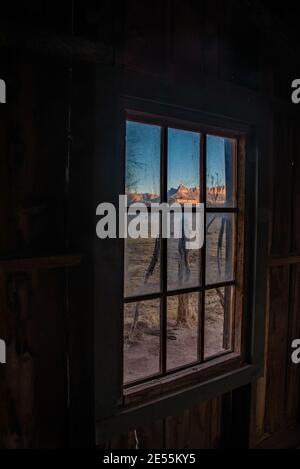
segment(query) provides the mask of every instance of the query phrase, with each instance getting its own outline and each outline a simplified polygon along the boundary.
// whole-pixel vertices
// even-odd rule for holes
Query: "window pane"
[[[206,285],[230,281],[234,280],[234,254],[235,248],[234,244],[235,236],[235,214],[215,213],[207,213],[206,228]]]
[[[231,349],[232,345],[233,306],[233,301],[234,287],[221,287],[217,289],[207,290],[205,293],[205,326],[204,349],[204,359]]]
[[[168,131],[168,199],[169,203],[197,203],[200,199],[200,134],[193,132],[169,128]]]
[[[201,249],[187,249],[186,240],[183,235],[181,237],[174,237],[174,228],[182,232],[182,218],[177,214],[173,215],[173,220],[175,220],[175,224],[171,223],[171,237],[168,241],[168,290],[180,289],[190,287],[196,287],[201,285]]]
[[[199,341],[198,338],[198,320],[201,303],[199,293],[193,293],[177,296],[169,296],[167,302],[167,370],[173,369],[194,363],[198,360]]]
[[[160,159],[161,137],[161,127],[153,125],[144,124],[128,121],[126,123],[126,193],[128,197],[128,203],[139,202],[143,202],[148,203],[152,201],[156,202],[160,200]]]
[[[140,219],[148,226],[148,233],[153,228],[157,234],[157,238],[139,238],[135,239],[131,238],[124,239],[125,243],[124,283],[125,297],[132,296],[141,295],[149,293],[156,293],[160,291],[160,249],[159,228],[159,217],[152,216],[151,220],[152,226],[150,223],[150,214],[143,214]],[[133,220],[134,216],[128,215],[128,225]]]
[[[152,376],[160,373],[160,300],[152,300],[126,304],[124,310],[124,384]]]
[[[236,141],[233,139],[224,138],[215,136],[207,135],[207,207],[236,207],[236,187],[235,189],[236,181],[236,165],[235,161],[236,157]]]

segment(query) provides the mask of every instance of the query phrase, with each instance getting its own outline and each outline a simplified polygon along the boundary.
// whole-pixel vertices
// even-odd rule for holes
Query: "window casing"
[[[128,150],[128,135],[130,127],[154,129],[153,136],[157,139],[155,151],[159,156],[149,150],[149,161],[154,158],[159,181],[155,193],[159,202],[170,202],[171,189],[179,189],[180,184],[174,188],[170,175],[176,173],[172,167],[172,160],[177,160],[177,166],[187,178],[191,172],[197,174],[192,181],[199,180],[198,192],[193,184],[187,188],[193,192],[193,203],[204,203],[204,247],[194,254],[192,269],[190,260],[182,273],[180,254],[175,241],[162,238],[160,229],[159,240],[152,242],[152,254],[147,262],[143,258],[143,266],[138,274],[141,281],[155,259],[156,285],[152,283],[151,288],[138,290],[131,287],[135,282],[129,271],[133,263],[137,263],[138,241],[125,241],[124,290],[124,356],[123,365],[124,387],[124,403],[130,403],[143,396],[148,389],[151,394],[168,392],[172,389],[203,380],[227,370],[234,370],[243,364],[244,258],[245,145],[245,137],[230,131],[205,128],[200,125],[138,113],[128,112],[126,116],[127,127],[125,157],[127,167],[125,181],[127,196],[133,196],[128,187],[128,177],[133,178],[127,165],[133,153]],[[178,162],[183,151],[176,151],[177,147],[188,145],[190,135],[195,150],[188,152],[187,162],[194,165],[194,170],[186,171]],[[178,324],[179,312],[189,315],[192,308],[195,317],[194,324]],[[147,349],[142,342],[144,337],[153,335],[151,346],[155,348],[152,358]],[[192,281],[183,281],[186,270],[193,270]],[[152,332],[147,323],[147,309],[152,311]],[[140,197],[143,190],[142,185],[134,193]],[[130,164],[139,171],[139,160]],[[149,139],[141,133],[141,140],[149,144]],[[145,193],[153,195],[149,189],[145,185]],[[176,351],[176,340],[180,346]],[[186,335],[185,342],[180,335]],[[183,353],[190,347],[190,353]]]
[[[265,307],[266,303],[268,248],[269,171],[268,158],[269,146],[268,131],[269,107],[262,102],[259,96],[219,80],[206,86],[199,86],[199,79],[188,78],[184,83],[169,87],[142,74],[125,70],[110,72],[100,67],[97,96],[95,120],[97,127],[95,138],[95,152],[90,164],[90,179],[94,181],[92,196],[95,208],[102,201],[110,202],[117,207],[119,194],[124,194],[126,118],[139,121],[220,135],[237,139],[237,221],[235,307],[233,335],[233,352],[187,368],[138,384],[123,385],[123,350],[124,268],[122,260],[124,256],[124,240],[119,238],[99,240],[95,233],[91,251],[90,237],[86,237],[86,250],[92,253],[90,277],[94,282],[86,282],[87,287],[94,285],[93,301],[94,305],[93,341],[87,344],[93,344],[94,402],[97,438],[107,437],[117,432],[126,432],[140,425],[179,413],[185,409],[251,383],[264,373]],[[88,169],[85,160],[83,168]],[[87,194],[92,193],[87,186]]]

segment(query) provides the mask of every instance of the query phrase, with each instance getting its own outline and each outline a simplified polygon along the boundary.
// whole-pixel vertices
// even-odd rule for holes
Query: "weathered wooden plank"
[[[292,221],[291,214],[292,188],[292,161],[290,135],[290,124],[285,115],[276,115],[274,119],[274,145],[273,168],[273,212],[272,235],[271,254],[283,256],[289,254],[291,246],[291,225]]]
[[[9,313],[4,321],[6,329],[4,337],[7,341],[7,363],[5,367],[5,396],[3,402],[5,413],[6,429],[1,431],[1,445],[5,447],[55,447],[66,446],[68,437],[67,420],[68,415],[67,400],[67,370],[66,361],[67,353],[65,327],[65,272],[45,272],[32,274],[27,271],[53,266],[62,266],[62,258],[49,258],[31,259],[33,251],[48,252],[65,252],[63,210],[47,211],[47,207],[53,206],[53,200],[60,200],[60,207],[65,207],[63,202],[65,169],[65,120],[66,116],[65,95],[65,74],[58,63],[10,50],[11,63],[5,67],[7,83],[11,93],[5,109],[5,137],[2,144],[1,161],[3,172],[2,189],[6,196],[1,200],[1,215],[4,214],[5,235],[1,237],[1,252],[6,259],[14,252],[22,252],[26,260],[11,260],[3,262],[0,270],[10,274],[2,277],[2,286],[6,294],[1,298],[0,323],[3,319],[3,310]],[[1,49],[1,57],[6,65],[6,55]],[[2,204],[7,204],[5,209]]]
[[[209,401],[202,404],[196,405],[186,410],[174,417],[168,417],[166,420],[166,448],[169,449],[173,448],[186,449],[190,449],[194,448],[201,449],[206,449],[211,447],[211,445],[216,445],[219,433],[219,426],[220,418],[219,407],[215,406],[213,411],[212,405],[214,401]]]
[[[184,1],[184,3],[179,0],[173,0],[170,2],[171,12],[171,39],[171,55],[170,59],[171,63],[183,64],[192,64],[200,70],[203,69],[202,31],[203,23],[202,7],[201,3],[193,0]]]
[[[165,10],[167,7],[167,2],[162,3],[158,0],[154,0],[150,3],[143,3],[136,0],[128,0],[121,8],[119,12],[119,20],[121,24],[119,33],[120,39],[116,45],[115,54],[117,63],[125,65],[128,68],[145,72],[150,75],[160,75],[163,73],[166,63],[167,44]]]
[[[294,265],[300,263],[300,255],[296,254],[292,254],[284,256],[277,255],[279,256],[271,256],[269,259],[268,264],[270,267]]]
[[[203,16],[202,48],[203,60],[203,68],[206,74],[207,73],[218,77],[219,69],[219,58],[220,44],[219,23],[220,19],[219,17],[221,9],[220,8],[220,1],[216,0],[213,2],[206,0],[203,4],[203,8],[202,12]]]
[[[288,423],[294,423],[299,421],[299,406],[300,398],[299,394],[300,376],[300,372],[299,365],[292,363],[291,356],[292,352],[291,345],[294,339],[300,338],[300,265],[291,267],[290,292],[290,301],[289,322],[288,339],[287,343],[288,347],[286,369],[286,392],[285,403],[286,419]]]
[[[275,267],[270,270],[270,299],[268,352],[267,371],[267,377],[265,425],[265,433],[272,433],[280,429],[285,422],[285,383],[287,355],[289,301],[289,267]]]
[[[299,141],[300,121],[295,119],[293,127],[292,143],[292,147],[293,177],[293,195],[292,199],[293,221],[292,246],[292,250],[299,253],[299,264],[300,262],[300,219],[299,215],[300,199],[300,187],[299,183],[300,177],[300,139]]]
[[[168,417],[166,419],[165,435],[166,447],[168,449],[175,448],[186,449],[191,447],[191,418],[190,409],[187,409],[176,416]]]
[[[220,396],[219,398],[213,399],[211,402],[211,418],[210,441],[210,448],[212,449],[216,449],[220,448],[221,440],[221,428],[222,406],[222,399]]]
[[[43,448],[67,447],[68,443],[68,409],[67,405],[68,395],[67,370],[67,343],[64,300],[65,296],[64,272],[46,271],[42,273],[34,274],[32,278],[32,309],[30,321],[28,328],[28,348],[33,357],[34,377],[33,395],[27,399],[32,400],[34,420],[34,447]]]
[[[137,428],[135,434],[135,440],[136,446],[141,449],[164,449],[164,443],[165,437],[164,433],[165,429],[164,420],[159,420],[149,425],[143,426]]]
[[[250,448],[255,447],[265,437],[265,409],[267,394],[266,396],[267,380],[267,372],[268,350],[269,343],[268,339],[269,335],[269,327],[270,295],[269,278],[268,276],[267,292],[266,315],[265,341],[264,356],[264,375],[252,384],[252,393],[250,423],[250,429],[249,444]]]
[[[257,445],[256,449],[294,449],[299,448],[300,436],[300,430],[299,426],[293,426],[285,428],[280,430],[276,433],[270,436]]]

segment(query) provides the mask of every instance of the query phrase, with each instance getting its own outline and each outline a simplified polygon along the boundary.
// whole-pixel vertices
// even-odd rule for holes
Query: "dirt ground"
[[[159,373],[160,359],[159,355],[160,345],[160,304],[158,299],[135,303],[129,303],[125,305],[124,316],[124,382],[126,383],[153,376]],[[198,293],[190,293],[188,297],[188,325],[177,325],[178,296],[169,296],[167,306],[167,369],[171,370],[183,366],[194,363],[198,360],[198,350],[200,343],[198,336],[198,315],[200,302]],[[155,243],[155,239],[148,239],[126,240],[125,251],[125,295],[130,296],[148,293],[155,293],[159,291],[160,279],[160,264],[158,260],[153,273],[145,285],[145,274],[153,254]],[[205,299],[205,325],[204,352],[206,358],[223,351],[223,341],[224,309],[216,290],[206,290]],[[178,276],[178,240],[172,239],[168,241],[168,285],[170,289],[189,287],[199,285],[201,278],[200,251],[190,251],[189,256],[190,276],[185,276],[180,283]],[[220,263],[217,262],[217,245],[221,222],[221,218],[217,216],[209,228],[207,235],[207,269],[206,282],[213,283],[229,280],[224,273],[231,269],[225,269],[225,237],[222,246]],[[131,332],[135,311],[138,306],[138,322],[134,333]]]

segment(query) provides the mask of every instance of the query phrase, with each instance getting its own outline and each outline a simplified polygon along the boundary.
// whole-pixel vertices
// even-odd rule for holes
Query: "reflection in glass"
[[[198,338],[198,324],[200,301],[200,293],[192,293],[175,296],[169,296],[167,302],[167,370],[173,369],[194,363],[198,360],[199,343]]]
[[[128,197],[128,203],[139,202],[147,203],[160,201],[160,160],[161,138],[161,127],[154,125],[144,124],[130,121],[126,121],[126,193]]]
[[[148,228],[148,233],[155,232],[157,235],[156,239],[153,237],[133,239],[129,237],[125,239],[124,283],[125,297],[160,292],[160,249],[159,226],[159,217],[152,216],[150,220],[150,214],[142,214],[139,218]],[[133,220],[133,216],[128,215],[128,224]]]
[[[201,282],[201,249],[188,249],[187,245],[188,237],[184,228],[185,219],[190,215],[171,214],[171,236],[167,243],[168,265],[168,290],[182,289],[183,288],[200,286]]]
[[[126,304],[124,308],[124,384],[153,376],[160,372],[160,299],[152,300]]]
[[[233,301],[234,287],[222,287],[215,289],[205,291],[205,322],[204,345],[204,359],[226,351],[231,350],[232,342],[233,305]]]
[[[236,178],[235,173],[236,169],[236,141],[232,139],[208,135],[207,136],[207,207],[236,207],[235,187],[236,183]]]
[[[206,228],[206,284],[209,285],[217,283],[226,282],[234,280],[234,273],[235,227],[235,214],[219,213],[207,213]]]
[[[199,202],[200,192],[200,134],[195,132],[181,130],[169,128],[168,131],[168,199],[169,203],[195,203]]]

